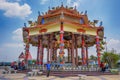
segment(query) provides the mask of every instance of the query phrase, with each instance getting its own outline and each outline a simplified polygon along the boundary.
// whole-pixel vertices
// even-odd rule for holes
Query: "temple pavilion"
[[[36,22],[29,21],[30,26],[26,26],[26,24],[23,28],[23,40],[26,45],[25,48],[25,60],[27,63],[28,57],[30,54],[29,50],[30,44],[33,46],[37,47],[37,56],[36,61],[37,59],[37,64],[41,65],[43,64],[43,60],[44,54],[47,54],[47,61],[53,62],[57,62],[61,64],[65,64],[66,63],[64,55],[66,52],[64,51],[66,48],[68,57],[67,62],[71,63],[73,65],[78,65],[78,54],[82,56],[81,58],[82,60],[82,65],[84,65],[88,64],[88,55],[89,53],[88,48],[92,46],[96,45],[96,51],[98,64],[100,64],[101,49],[101,45],[99,44],[103,41],[104,33],[104,29],[101,21],[99,26],[96,26],[98,20],[96,20],[90,21],[88,18],[87,11],[83,12],[81,12],[77,11],[76,6],[75,8],[61,5],[61,6],[54,7],[46,12],[41,14],[40,11],[38,18]],[[47,53],[44,53],[44,49],[46,48],[47,49]],[[78,51],[78,48],[81,48],[81,52]],[[57,51],[59,50],[59,56],[57,52]]]

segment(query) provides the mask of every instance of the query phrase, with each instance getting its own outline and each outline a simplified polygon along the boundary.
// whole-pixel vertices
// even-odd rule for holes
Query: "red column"
[[[26,48],[25,53],[25,62],[27,65],[28,61],[29,51],[29,43],[26,43],[26,47],[25,50]]]
[[[75,44],[76,56],[76,65],[78,65],[78,54],[77,43],[77,34],[75,37]]]
[[[86,45],[86,62],[88,66],[88,47]]]
[[[55,48],[55,60],[57,63],[57,48]]]
[[[78,50],[76,46],[76,65],[78,65]]]
[[[37,56],[37,64],[40,64],[40,44],[41,46],[40,42],[40,38],[38,36],[38,45]]]
[[[49,60],[49,46],[48,44],[47,53],[47,63]]]
[[[82,51],[81,49],[82,53],[81,51],[82,57],[82,64],[85,65],[86,63],[86,59],[85,50],[85,46],[84,35],[82,35]]]
[[[57,48],[55,46],[55,42],[54,40],[53,47],[53,61],[56,62],[56,60],[57,54],[56,56],[57,52],[56,53]]]
[[[30,53],[29,52],[29,40],[30,42],[29,30],[27,30],[28,33],[26,46],[25,49],[25,63],[28,64],[28,58]]]
[[[68,53],[68,62],[72,62],[70,61],[71,57],[71,52],[70,45],[70,41],[68,41],[67,43],[68,49],[67,47]]]
[[[37,64],[38,64],[42,65],[43,63],[43,51],[42,40],[41,41],[42,36],[39,36],[38,41],[38,46],[37,59]]]
[[[74,34],[72,34],[72,56],[71,54],[72,58],[72,63],[73,67],[75,64],[74,51],[74,45],[75,47],[74,43],[75,39],[74,41]]]
[[[50,36],[50,62],[52,62],[52,56],[53,52],[52,47],[52,43],[53,33],[51,33]]]
[[[60,64],[64,64],[64,45],[63,36],[64,32],[63,27],[63,22],[61,22],[60,31],[60,50],[59,54],[60,60]]]
[[[37,64],[38,64],[42,65],[43,63],[43,59],[42,61],[43,58],[42,53],[43,55],[42,51],[43,52],[42,46],[42,42],[43,41],[39,40],[38,45],[38,49],[37,60]]]
[[[49,61],[50,53],[49,49],[50,51],[50,35],[48,35],[48,41],[47,52],[47,63]]]
[[[98,65],[100,66],[100,43],[98,34],[98,30],[97,32],[96,39],[96,43],[97,53],[98,59],[97,57],[98,61]]]
[[[55,48],[53,46],[53,50],[52,57],[53,63],[55,60]],[[54,44],[53,43],[53,45],[54,45]]]
[[[71,58],[70,56],[71,60],[70,60],[72,64],[72,47],[71,45],[70,51],[71,53],[70,52]],[[72,45],[72,42],[71,44]]]
[[[43,61],[44,53],[44,48],[42,44],[41,46],[41,54],[40,58],[41,56],[40,60],[41,58],[40,62],[41,60],[40,64],[43,65]]]

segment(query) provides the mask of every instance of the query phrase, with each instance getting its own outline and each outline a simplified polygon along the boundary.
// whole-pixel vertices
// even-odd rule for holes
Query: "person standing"
[[[21,65],[21,70],[25,70],[25,61],[24,60],[22,61],[20,67]]]
[[[100,65],[101,71],[102,72],[106,71],[105,70],[105,66],[103,62],[102,61]]]
[[[45,76],[49,77],[50,73],[50,71],[51,65],[49,60],[48,63],[46,65],[47,73],[46,71],[47,75]]]
[[[11,64],[11,68],[14,68],[15,63],[14,60]]]

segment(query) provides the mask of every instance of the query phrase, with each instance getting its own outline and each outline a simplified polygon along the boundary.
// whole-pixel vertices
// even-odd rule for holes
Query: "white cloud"
[[[23,29],[19,28],[17,29],[12,32],[14,34],[12,36],[13,42],[7,42],[2,45],[0,45],[0,61],[10,61],[17,60],[17,59],[21,52],[24,52],[24,48],[25,48],[24,44],[22,40],[22,30]]]
[[[67,0],[67,4],[71,4],[71,0]]]
[[[23,50],[24,52],[24,48],[23,43],[6,43],[2,45],[1,46],[2,51],[1,49],[0,52],[0,62],[3,61],[7,61],[7,62],[11,61],[18,60],[18,57]]]
[[[109,45],[115,45],[118,44],[116,45],[120,44],[120,40],[112,39],[111,38],[108,42]]]
[[[22,0],[6,0],[9,1],[16,2],[20,2]]]
[[[16,0],[14,1],[20,2],[22,0]]]
[[[43,4],[44,4],[48,1],[50,0],[40,0],[42,5]]]
[[[12,39],[15,40],[19,41],[23,41],[22,32],[22,28],[19,28],[12,32],[13,34]]]
[[[6,43],[2,46],[10,48],[13,48],[20,47],[18,48],[23,47],[23,43]]]
[[[0,53],[5,50],[3,47],[0,47]]]
[[[67,0],[65,1],[68,6],[76,7],[75,6],[78,8],[80,4],[81,0],[73,0],[75,1],[71,0]],[[49,1],[51,0],[40,0],[41,5],[42,4],[45,4]],[[59,0],[58,0],[57,2],[64,2]],[[54,2],[56,1],[52,1],[50,2]]]
[[[110,39],[107,43],[107,48],[108,50],[112,50],[113,49],[117,51],[117,53],[120,53],[120,40],[114,39]]]
[[[73,0],[75,1],[71,0],[67,0],[67,5],[74,7],[76,6],[78,8],[80,4],[80,1],[82,0]]]
[[[117,52],[115,53],[120,53],[120,40],[116,39],[111,39],[107,41],[107,50],[110,51],[113,49]],[[90,57],[91,54],[92,55],[93,55],[97,56],[96,49],[96,45],[92,46],[94,47],[90,47],[88,51]],[[104,46],[105,48],[104,52],[105,50],[106,52],[106,45]]]
[[[0,0],[0,10],[1,10],[5,11],[4,15],[8,17],[17,17],[24,18],[31,14],[32,13],[31,8],[28,4],[25,3],[24,5],[21,5],[17,2],[9,2],[6,0]]]

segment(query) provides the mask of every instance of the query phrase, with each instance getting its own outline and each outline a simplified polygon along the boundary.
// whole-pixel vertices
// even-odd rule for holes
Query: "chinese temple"
[[[92,46],[96,45],[96,51],[98,64],[100,64],[101,48],[100,42],[103,41],[104,33],[104,29],[101,21],[99,26],[95,26],[98,22],[98,20],[96,20],[90,21],[88,18],[87,11],[83,12],[85,13],[77,11],[76,6],[75,8],[61,5],[62,6],[54,7],[46,12],[45,13],[41,13],[39,12],[38,18],[36,22],[29,21],[29,25],[30,24],[27,28],[26,24],[23,28],[23,38],[25,45],[26,43],[25,50],[25,61],[27,61],[30,54],[29,50],[30,44],[37,47],[37,57],[36,59],[38,64],[42,65],[43,64],[43,60],[44,54],[47,54],[47,61],[54,62],[59,62],[60,64],[64,64],[66,63],[64,55],[65,55],[66,52],[68,56],[67,62],[71,63],[74,67],[74,65],[78,65],[78,54],[81,54],[82,64],[83,65],[87,65],[88,63],[88,48]],[[46,48],[47,49],[47,53],[44,53],[44,49]],[[78,51],[78,48],[81,48],[81,52]],[[59,49],[59,54],[57,54],[57,52]],[[64,51],[66,48],[67,52]]]

